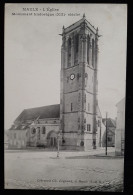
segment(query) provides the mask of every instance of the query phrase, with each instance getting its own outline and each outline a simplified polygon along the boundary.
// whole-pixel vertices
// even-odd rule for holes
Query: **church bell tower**
[[[61,59],[61,63],[60,82],[61,83],[60,90],[60,129],[62,136],[62,141],[61,145],[64,149],[87,150],[93,148],[94,150],[97,146],[97,113],[98,101],[97,97],[98,87],[97,73],[98,51],[98,28],[96,29],[86,20],[85,15],[82,16],[84,17],[77,22],[66,28],[65,29],[63,25],[62,34]]]

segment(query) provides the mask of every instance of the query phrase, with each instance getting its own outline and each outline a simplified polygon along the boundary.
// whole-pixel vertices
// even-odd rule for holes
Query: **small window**
[[[112,141],[112,137],[108,137],[108,141],[111,142]]]
[[[85,86],[87,86],[88,78],[88,74],[86,72],[85,74]]]
[[[98,127],[100,127],[100,120],[98,120]]]
[[[87,131],[91,131],[91,125],[89,124],[87,124]]]
[[[82,124],[81,129],[84,130],[84,125],[83,126]]]
[[[45,134],[46,132],[46,128],[44,127],[42,127],[42,134]]]
[[[65,142],[65,140],[63,138],[62,141],[63,145]]]
[[[32,130],[32,134],[35,134],[36,133],[36,129],[34,127]]]
[[[84,102],[86,102],[86,93],[84,97]]]
[[[88,74],[86,72],[85,74],[85,78],[88,78]]]

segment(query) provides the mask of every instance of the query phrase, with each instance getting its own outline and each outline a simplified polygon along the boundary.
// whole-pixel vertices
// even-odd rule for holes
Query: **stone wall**
[[[64,107],[65,113],[72,112],[73,112],[77,111],[77,113],[79,109],[78,98],[78,91],[75,92],[66,94],[64,96],[65,103],[64,101]],[[71,103],[72,105],[72,111],[71,108]]]
[[[84,150],[84,146],[82,146],[81,142],[82,140],[81,135],[77,133],[69,132],[71,133],[65,133],[63,134],[63,138],[65,141],[65,142],[61,144],[60,148],[63,150],[78,150],[82,151]]]
[[[8,148],[26,148],[27,142],[27,130],[10,130],[9,133],[9,140],[8,145],[9,143]]]
[[[78,129],[78,112],[74,113],[65,114],[64,117],[65,122],[64,127],[65,132],[68,132],[73,131],[71,132],[76,131],[77,133]]]
[[[34,123],[30,125],[30,127],[24,130],[18,130],[20,129],[14,130],[9,130],[9,148],[18,148],[35,147],[40,146],[47,147],[48,138],[47,140],[48,135],[50,132],[54,132],[58,133],[59,131],[59,119],[45,119],[47,120],[40,119],[42,120],[38,122],[40,123]],[[48,124],[49,121],[52,124]]]
[[[38,124],[34,125],[31,125],[30,129],[29,140],[29,144],[27,145],[32,146],[40,146],[47,147],[48,141],[47,137],[50,132],[59,132],[59,124]],[[35,134],[32,133],[33,128],[37,129],[36,130]],[[43,129],[45,126],[45,132],[44,134]]]

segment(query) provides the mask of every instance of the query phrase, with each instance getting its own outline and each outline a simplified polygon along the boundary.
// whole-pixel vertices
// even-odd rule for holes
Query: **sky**
[[[117,110],[116,105],[125,95],[126,73],[126,52],[127,30],[127,6],[123,4],[5,4],[5,34],[4,53],[5,51],[4,61],[5,105],[5,129],[9,128],[17,117],[24,109],[60,103],[60,80],[61,58],[61,51],[62,37],[58,34],[61,34],[63,25],[66,27],[81,19],[84,13],[85,13],[87,19],[94,27],[99,29],[99,34],[102,35],[99,39],[99,51],[98,74],[98,100],[101,113],[103,118],[106,116],[106,112],[108,112],[108,117],[115,118],[117,115]],[[54,14],[54,16],[34,16],[34,13],[50,14]],[[37,8],[39,11],[23,11],[23,8]],[[32,13],[32,15],[27,16],[22,13]],[[50,7],[57,10],[52,11],[48,11]],[[12,15],[13,12],[17,15]],[[58,16],[55,14],[60,13]]]

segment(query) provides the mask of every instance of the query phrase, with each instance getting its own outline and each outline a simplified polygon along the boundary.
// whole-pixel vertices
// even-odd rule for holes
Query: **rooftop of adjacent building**
[[[116,121],[115,120],[111,118],[107,118],[107,127],[116,128]],[[105,126],[106,124],[106,118],[103,118],[102,121]]]

